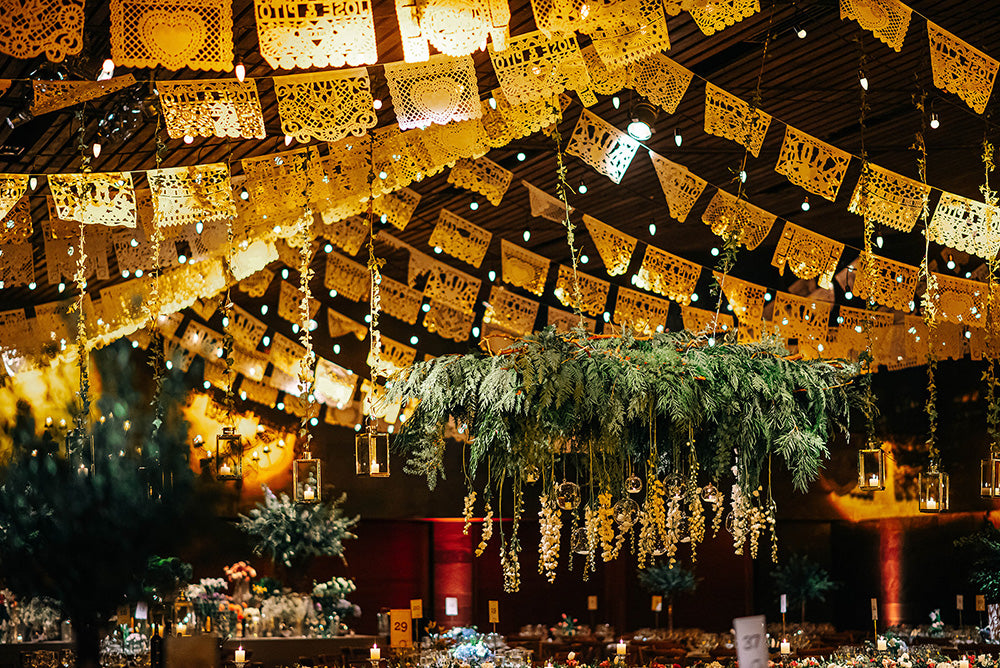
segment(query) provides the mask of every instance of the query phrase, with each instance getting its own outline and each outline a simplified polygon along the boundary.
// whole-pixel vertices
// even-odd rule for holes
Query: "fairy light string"
[[[567,169],[565,164],[558,124],[553,123],[551,130],[551,135],[556,145],[557,169],[557,194],[563,205],[563,218],[562,223],[566,229],[567,243],[569,248],[571,260],[573,287],[573,311],[579,318],[580,329],[585,329],[585,319],[582,309],[582,293],[579,278],[578,264],[580,252],[575,248],[575,227],[571,219],[571,209],[568,202],[568,192]]]
[[[996,255],[987,260],[988,279],[986,313],[985,346],[986,368],[983,378],[986,388],[987,429],[991,458],[1000,455],[1000,402],[997,395],[998,383],[998,361],[994,349],[997,323],[996,302],[997,278],[996,274],[997,264]],[[999,194],[990,187],[990,174],[995,169],[994,160],[994,145],[988,140],[988,127],[983,137],[981,158],[984,166],[984,183],[979,189],[988,207],[997,206]],[[986,235],[991,238],[999,234],[1000,221],[989,218],[987,222]]]
[[[72,449],[77,451],[75,455],[81,459],[80,466],[83,467],[83,450],[86,439],[90,406],[89,350],[87,344],[85,309],[87,280],[86,272],[85,226],[81,221],[79,225],[79,242],[74,279],[78,294],[75,309],[77,314],[76,325],[76,344],[78,371],[79,371],[78,410],[74,418],[74,434]],[[75,114],[79,126],[78,147],[81,157],[81,171],[88,174],[91,170],[91,159],[85,143],[86,117],[86,103]],[[91,452],[90,470],[94,469],[93,452]]]
[[[155,413],[151,433],[151,439],[155,437],[162,423],[164,409],[161,404],[162,388],[166,370],[166,362],[164,348],[164,338],[158,324],[160,308],[160,256],[163,233],[159,225],[154,223],[151,230],[150,247],[150,271],[151,275],[149,299],[146,303],[148,316],[150,337],[150,355],[148,363],[153,372],[153,396],[151,404]],[[163,137],[164,129],[164,119],[161,110],[157,107],[157,126],[155,136],[156,145],[155,158],[156,169],[160,168],[167,153],[167,147]]]
[[[860,90],[859,113],[859,128],[862,169],[860,179],[863,227],[864,231],[863,256],[863,267],[866,272],[874,272],[874,256],[872,243],[875,232],[873,220],[869,210],[870,178],[871,173],[866,146],[867,115],[870,110],[867,87],[859,85]],[[873,289],[865,300],[865,316],[864,325],[866,349],[859,359],[863,372],[863,388],[866,437],[863,447],[876,447],[876,423],[877,411],[874,396],[873,380],[874,314],[876,306]],[[864,43],[864,36],[862,32],[858,37],[859,51],[859,73],[864,73],[867,59]]]
[[[381,269],[385,261],[376,258],[374,242],[375,235],[374,226],[374,184],[376,177],[374,169],[374,142],[370,138],[368,142],[369,154],[369,172],[368,176],[369,198],[367,210],[368,228],[368,265],[370,284],[369,339],[370,343],[369,366],[372,388],[366,399],[366,420],[370,428],[374,423],[374,412],[379,390],[379,379],[382,375],[381,350],[381,338],[378,326],[381,307],[380,285],[381,281]]]

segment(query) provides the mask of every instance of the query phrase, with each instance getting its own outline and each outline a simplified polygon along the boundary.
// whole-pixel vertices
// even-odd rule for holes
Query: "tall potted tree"
[[[835,588],[835,583],[831,579],[828,571],[804,554],[796,553],[790,556],[786,562],[775,569],[772,575],[778,594],[786,594],[790,604],[799,604],[801,623],[805,623],[805,611],[807,601],[825,601],[827,592]]]
[[[674,599],[679,594],[693,592],[697,587],[700,580],[695,577],[693,572],[678,563],[654,565],[639,571],[639,577],[641,585],[652,594],[661,596],[667,601],[668,625],[668,630],[673,633],[674,625]]]

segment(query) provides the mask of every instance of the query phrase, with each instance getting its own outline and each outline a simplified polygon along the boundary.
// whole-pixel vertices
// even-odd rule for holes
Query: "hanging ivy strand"
[[[709,345],[684,333],[660,334],[647,341],[628,337],[589,337],[580,332],[558,333],[551,326],[493,357],[476,354],[444,356],[402,369],[389,383],[394,400],[419,399],[419,405],[396,437],[394,446],[408,457],[408,472],[426,475],[431,488],[444,473],[441,434],[450,419],[469,428],[468,465],[472,475],[488,460],[494,484],[525,469],[551,470],[557,459],[568,458],[581,478],[619,494],[632,466],[642,466],[654,447],[661,454],[658,473],[669,473],[677,459],[669,456],[673,448],[687,443],[690,429],[694,431],[698,467],[716,481],[732,476],[746,495],[757,489],[762,468],[771,454],[783,458],[797,490],[804,491],[829,455],[827,444],[835,430],[846,431],[851,404],[862,399],[851,383],[857,366],[844,362],[786,358],[782,348],[770,343]],[[650,441],[651,430],[659,444]]]

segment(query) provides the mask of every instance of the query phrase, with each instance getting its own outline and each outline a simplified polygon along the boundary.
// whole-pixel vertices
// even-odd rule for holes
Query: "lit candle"
[[[876,474],[872,474],[869,480],[869,486],[879,486],[879,478]]]
[[[567,661],[571,661],[575,660],[576,655],[575,652],[571,651],[567,654]],[[489,667],[492,668],[492,665]]]
[[[187,627],[186,623],[181,622],[176,625],[176,632],[178,636],[182,636],[186,635]]]
[[[235,650],[234,657],[235,662],[239,664],[240,663],[244,663],[246,660],[246,653],[244,649],[240,646],[239,648]]]
[[[380,649],[377,644],[373,644],[372,648],[370,650],[370,661],[379,661],[381,657],[381,653]]]
[[[937,507],[937,503],[936,499],[933,498],[929,498],[926,503],[926,507],[929,509],[936,509]]]
[[[963,658],[957,662],[958,664],[958,668],[969,668],[969,662],[967,659]]]
[[[785,655],[789,655],[791,650],[789,640],[782,640],[780,644],[780,654]]]
[[[622,656],[626,655],[626,645],[624,640],[620,640],[616,647],[616,653],[618,656]]]
[[[378,474],[380,471],[380,467],[378,462],[374,460],[372,460],[370,466],[370,473],[373,474]]]
[[[314,500],[315,496],[315,493],[311,486],[306,485],[303,491],[303,499],[308,501],[310,500]]]
[[[226,476],[231,475],[232,470],[230,466],[224,463],[219,470],[219,474]]]
[[[885,637],[879,637],[877,640],[877,651],[887,651],[887,642]]]

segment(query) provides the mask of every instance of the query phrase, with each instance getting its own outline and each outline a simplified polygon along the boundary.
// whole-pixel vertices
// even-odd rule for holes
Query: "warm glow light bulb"
[[[241,60],[236,63],[235,69],[235,75],[239,82],[244,82],[246,75],[246,68],[243,62]]]
[[[801,202],[801,207],[802,211],[809,211],[811,207],[811,206],[809,202],[808,197],[805,197],[802,203]]]
[[[189,135],[184,135],[183,140],[184,144],[189,144],[193,143],[194,139],[193,136]]]
[[[291,145],[293,141],[293,137],[290,135],[285,134],[287,135],[284,135],[284,143],[286,147],[290,146]]]
[[[525,242],[529,241],[531,236],[531,234],[530,230],[525,230],[523,233],[522,237]]]
[[[383,104],[381,100],[377,98],[373,100],[373,107],[375,110],[379,110],[382,108]]]
[[[869,83],[866,75],[863,70],[859,74],[859,82],[862,88],[867,92],[869,88]]]
[[[94,158],[98,158],[101,152],[102,147],[99,142],[95,142],[92,147],[92,150]]]
[[[938,114],[935,112],[931,114],[929,125],[933,129],[937,129],[940,125]]]

